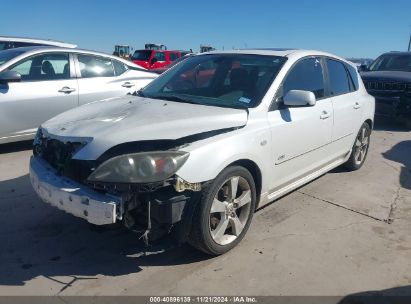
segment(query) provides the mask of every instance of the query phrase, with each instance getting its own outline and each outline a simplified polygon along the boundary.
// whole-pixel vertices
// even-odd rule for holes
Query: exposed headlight
[[[144,153],[128,154],[115,157],[108,160],[103,163],[88,177],[88,181],[95,182],[131,183],[145,183],[162,181],[174,175],[180,167],[184,164],[190,154],[186,152],[160,151],[158,152],[148,152]]]

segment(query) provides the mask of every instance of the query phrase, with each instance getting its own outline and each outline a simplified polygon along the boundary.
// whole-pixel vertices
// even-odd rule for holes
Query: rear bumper
[[[82,218],[93,224],[98,225],[112,224],[116,222],[117,216],[116,210],[119,206],[121,202],[121,198],[98,193],[85,186],[63,177],[56,174],[56,171],[43,160],[33,156],[30,161],[30,179],[33,187],[38,196],[45,202],[74,216]]]

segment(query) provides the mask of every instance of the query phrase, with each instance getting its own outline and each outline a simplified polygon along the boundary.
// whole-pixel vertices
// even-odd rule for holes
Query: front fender
[[[193,144],[180,150],[190,152],[190,155],[183,167],[178,170],[177,175],[189,182],[194,183],[204,182],[215,179],[220,172],[232,163],[239,160],[251,160],[258,166],[264,179],[266,167],[263,163],[270,163],[268,159],[270,154],[270,133],[265,130],[255,131],[251,132],[244,128],[232,132],[207,139]]]

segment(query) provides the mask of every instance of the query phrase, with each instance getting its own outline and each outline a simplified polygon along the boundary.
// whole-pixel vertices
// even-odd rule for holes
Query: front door
[[[302,59],[295,64],[288,73],[280,88],[275,101],[268,114],[268,120],[271,128],[272,146],[272,163],[271,190],[275,191],[296,180],[325,164],[329,160],[328,151],[331,142],[333,123],[333,111],[331,99],[327,97],[325,90],[325,80],[323,69],[322,59],[318,57],[311,57]],[[282,98],[289,90],[301,90],[313,92],[316,97],[316,104],[312,106],[292,107],[285,106],[282,102]]]
[[[35,133],[36,129],[44,122],[53,117],[65,111],[78,106],[78,89],[77,80],[71,77],[70,61],[70,57],[68,53],[47,53],[33,56],[22,60],[7,69],[21,73],[21,81],[19,82],[0,85],[0,141],[7,138],[16,139]]]

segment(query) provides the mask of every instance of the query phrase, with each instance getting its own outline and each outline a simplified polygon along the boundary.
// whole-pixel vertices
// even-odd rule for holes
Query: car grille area
[[[374,91],[391,91],[400,92],[411,91],[411,83],[396,82],[382,81],[370,81],[364,80],[364,84],[367,90]]]
[[[72,159],[73,155],[81,148],[85,145],[80,142],[64,142],[54,139],[43,139],[36,143],[33,149],[34,156],[40,157],[53,167],[61,175],[83,184],[84,184],[87,178],[96,167],[96,161],[78,160]]]

